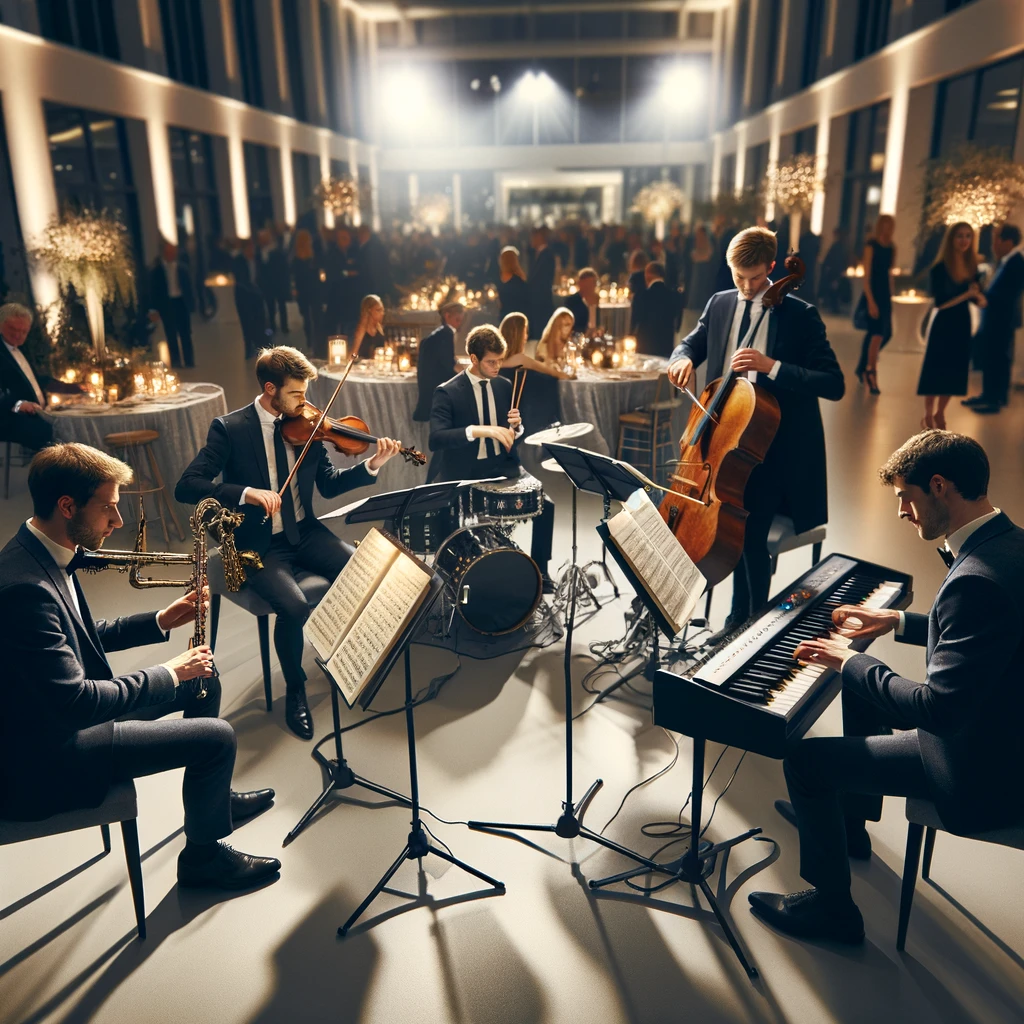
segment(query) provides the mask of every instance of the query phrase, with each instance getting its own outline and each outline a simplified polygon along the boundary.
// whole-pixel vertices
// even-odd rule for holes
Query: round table
[[[386,310],[384,322],[385,331],[389,338],[406,334],[415,335],[417,340],[421,340],[440,326],[441,320],[439,311],[426,309],[406,310]],[[465,338],[472,327],[485,323],[499,324],[497,306],[486,304],[467,308],[463,323],[456,336],[456,351],[458,355],[464,350]]]
[[[141,401],[136,404],[118,403],[113,406],[70,405],[47,410],[54,427],[55,439],[61,441],[78,441],[105,451],[103,438],[110,433],[146,429],[156,430],[161,435],[152,447],[172,501],[174,488],[185,469],[205,443],[211,422],[228,411],[223,387],[212,383],[181,383],[179,392],[162,400]]]
[[[631,309],[631,302],[615,303],[601,302],[600,307],[600,325],[602,329],[616,339],[625,337],[629,332]],[[555,298],[558,305],[564,305],[569,294],[556,294]],[[535,330],[531,323],[531,335],[535,333],[538,335],[543,329],[543,323]]]

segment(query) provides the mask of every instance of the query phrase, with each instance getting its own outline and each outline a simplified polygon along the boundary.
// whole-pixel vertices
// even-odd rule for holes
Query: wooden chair
[[[929,880],[933,850],[937,831],[948,831],[943,824],[934,804],[927,800],[907,798],[906,803],[906,816],[909,824],[902,884],[896,948],[903,952],[915,892],[923,839],[924,853],[921,875],[922,879]],[[963,838],[1024,850],[1024,825],[969,835]]]
[[[663,373],[658,376],[654,402],[646,406],[620,414],[616,457],[647,473],[648,477],[658,483],[667,482],[667,465],[677,454],[678,439],[673,430],[673,418],[676,410],[682,406],[682,399],[674,397],[678,392],[670,385],[667,374]]]
[[[63,812],[39,821],[22,822],[0,819],[0,845],[7,845],[97,826],[101,829],[104,852],[109,853],[111,849],[110,824],[116,822],[120,823],[135,911],[139,939],[146,939],[145,908],[142,869],[137,827],[137,795],[133,782],[114,784],[99,807]]]
[[[158,430],[141,429],[106,434],[102,443],[116,455],[123,458],[133,469],[135,479],[130,487],[121,489],[120,495],[139,495],[140,499],[149,494],[156,494],[157,513],[163,532],[165,545],[169,545],[169,536],[167,526],[168,519],[172,522],[180,540],[184,540],[185,535],[165,485],[153,447],[160,436]]]

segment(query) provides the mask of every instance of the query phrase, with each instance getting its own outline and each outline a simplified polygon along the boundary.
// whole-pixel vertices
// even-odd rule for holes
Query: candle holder
[[[333,335],[328,338],[328,348],[329,364],[333,367],[339,367],[344,366],[348,359],[348,341],[346,336],[342,335]]]

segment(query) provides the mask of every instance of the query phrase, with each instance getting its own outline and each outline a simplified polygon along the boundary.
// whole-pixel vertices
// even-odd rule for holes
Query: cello
[[[747,513],[743,503],[746,484],[754,468],[763,461],[779,427],[780,409],[772,393],[728,369],[724,376],[708,384],[691,411],[680,444],[680,461],[670,479],[672,489],[666,493],[660,507],[660,514],[711,587],[719,583],[734,570],[742,554]],[[802,282],[805,272],[804,263],[794,253],[783,264],[790,273],[773,284],[762,298],[762,317],[782,302],[785,296]]]

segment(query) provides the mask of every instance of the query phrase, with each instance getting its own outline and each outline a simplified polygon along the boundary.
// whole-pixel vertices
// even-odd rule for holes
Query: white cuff
[[[249,487],[245,487],[242,492],[238,504],[240,506],[246,505],[246,495],[250,489]]]
[[[471,425],[466,427],[466,434],[467,440],[471,441],[476,440],[473,434],[473,430],[475,429],[475,425]]]
[[[775,360],[772,368],[767,375],[769,379],[774,381],[776,379],[779,372],[782,364],[779,360]]]
[[[12,410],[15,414],[19,412],[20,408],[23,404],[23,400],[19,400],[15,402]]]
[[[906,617],[904,611],[898,611],[898,623],[894,631],[894,635],[899,636],[904,635],[906,623]]]
[[[524,427],[521,423],[515,434],[515,437],[518,438],[522,436],[524,432]]]
[[[366,459],[363,464],[368,473],[375,478],[379,472],[379,467],[375,469],[369,465],[370,459]]]

